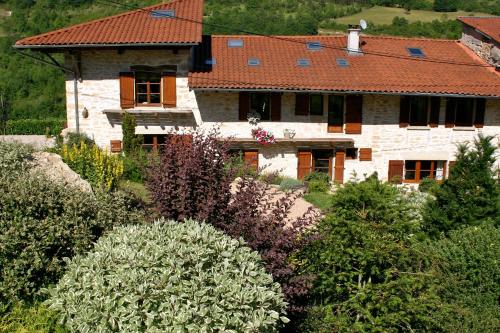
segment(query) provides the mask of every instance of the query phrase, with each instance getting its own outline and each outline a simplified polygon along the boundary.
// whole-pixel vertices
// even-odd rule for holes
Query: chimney
[[[359,55],[361,54],[360,45],[360,38],[361,28],[358,26],[350,26],[348,30],[347,46],[348,52],[351,55]]]

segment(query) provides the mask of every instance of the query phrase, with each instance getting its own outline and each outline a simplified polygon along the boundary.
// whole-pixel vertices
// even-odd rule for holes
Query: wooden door
[[[345,151],[343,151],[338,150],[335,154],[335,164],[334,181],[340,184],[343,184],[344,180],[344,169],[345,155]]]
[[[304,179],[304,177],[312,172],[313,165],[312,154],[310,151],[299,151],[298,154],[298,171],[297,178],[300,179]]]

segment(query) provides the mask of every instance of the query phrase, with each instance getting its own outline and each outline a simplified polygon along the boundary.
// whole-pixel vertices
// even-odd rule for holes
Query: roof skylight
[[[251,66],[259,66],[260,64],[260,60],[256,58],[250,58],[248,61],[248,65]]]
[[[349,67],[349,63],[348,60],[342,58],[338,58],[337,57],[336,62],[339,67]]]
[[[169,10],[156,10],[151,12],[151,17],[156,18],[174,18],[175,16],[175,10],[171,9],[167,9]]]
[[[409,47],[407,49],[409,53],[412,57],[425,57],[425,55],[421,48]]]
[[[228,41],[228,47],[231,48],[242,48],[244,44],[242,39],[231,39],[229,40]]]
[[[214,58],[210,58],[205,60],[205,65],[207,65],[211,66],[216,65],[216,59]]]
[[[298,59],[297,61],[297,65],[301,67],[307,67],[311,65],[311,63],[309,59]]]
[[[310,50],[320,50],[324,47],[323,46],[320,41],[314,41],[310,42],[307,42],[307,49]]]

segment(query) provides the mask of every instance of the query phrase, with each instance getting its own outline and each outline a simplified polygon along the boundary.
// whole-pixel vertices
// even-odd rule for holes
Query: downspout
[[[44,64],[60,69],[65,72],[73,73],[74,87],[75,109],[75,121],[76,131],[79,135],[80,131],[79,116],[79,108],[78,87],[79,73],[76,71],[68,68],[61,65],[52,57],[48,54],[45,54],[51,59],[52,63],[44,59],[36,57],[30,54],[20,51],[16,49],[16,52],[21,55],[27,57]],[[79,64],[76,64],[77,69]]]

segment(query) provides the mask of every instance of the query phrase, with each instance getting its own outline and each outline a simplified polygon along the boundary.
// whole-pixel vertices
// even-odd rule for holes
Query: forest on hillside
[[[47,118],[64,118],[64,86],[63,75],[59,70],[36,63],[32,60],[18,55],[11,47],[17,39],[74,24],[126,11],[134,8],[159,3],[159,0],[0,0],[0,9],[12,11],[11,17],[0,17],[4,37],[0,37],[0,119]],[[238,33],[253,32],[261,34],[316,34],[323,28],[330,30],[345,31],[347,26],[335,23],[335,18],[351,15],[359,12],[364,8],[375,5],[403,7],[407,10],[418,9],[445,11],[461,10],[480,11],[500,15],[500,1],[494,0],[292,0],[205,0],[204,32],[208,34],[219,33]],[[455,20],[437,20],[430,22],[410,22],[403,17],[395,17],[391,25],[382,25],[370,24],[366,33],[439,38],[459,38],[460,26]]]

